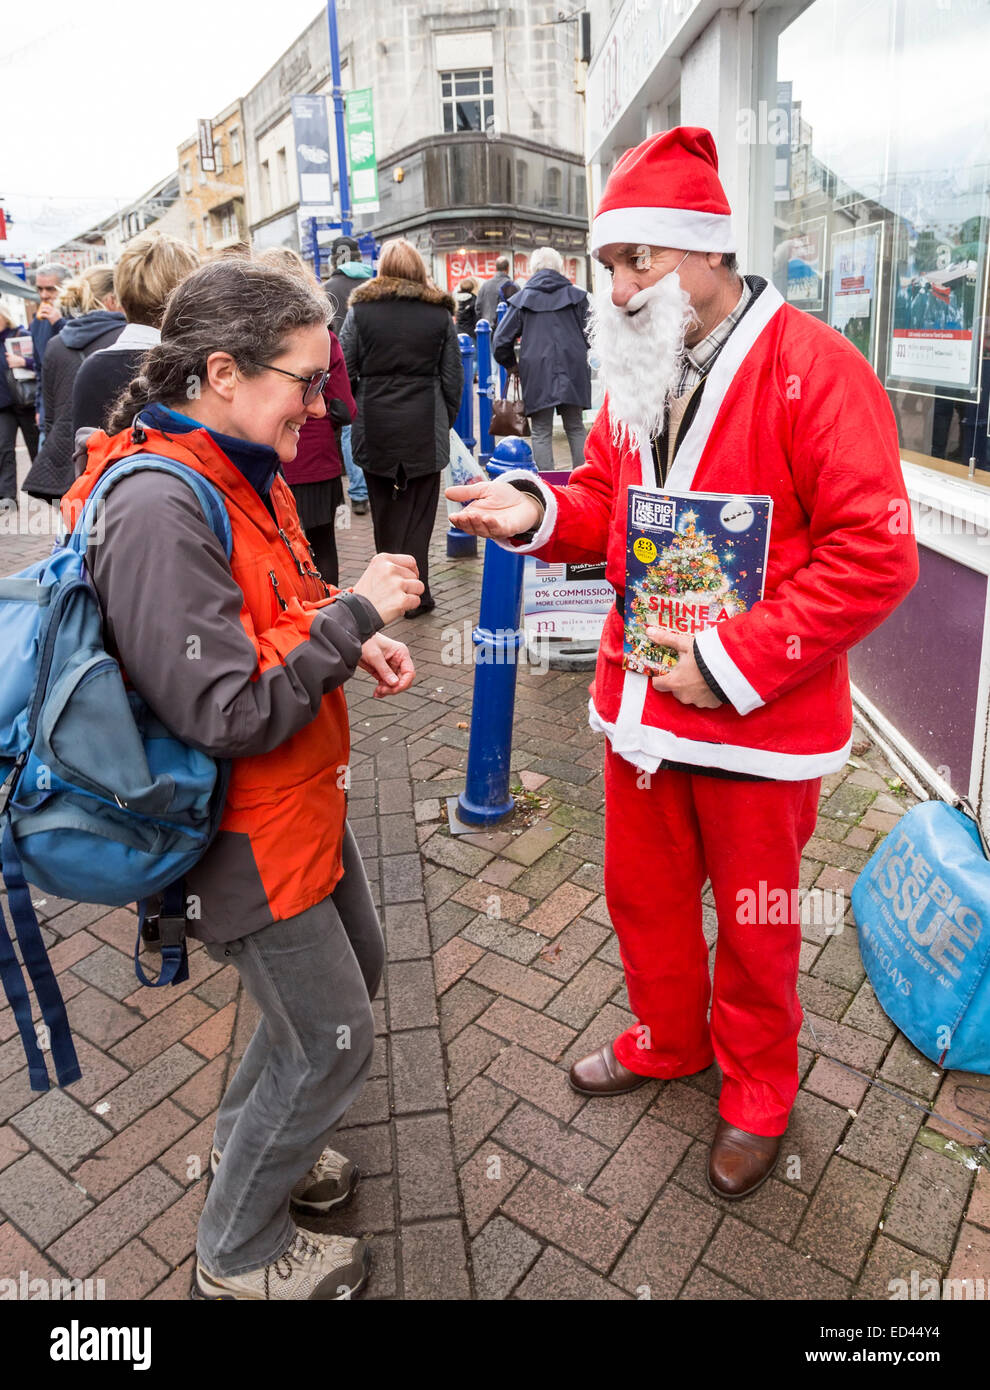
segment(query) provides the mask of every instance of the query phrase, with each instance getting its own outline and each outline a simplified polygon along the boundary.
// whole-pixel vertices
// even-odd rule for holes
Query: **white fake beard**
[[[696,319],[688,293],[682,289],[676,270],[632,297],[626,309],[613,305],[610,286],[594,296],[590,351],[598,356],[608,403],[613,442],[620,447],[626,434],[637,448],[645,445],[662,430],[667,399],[679,373],[686,331]],[[627,312],[630,305],[636,312]]]

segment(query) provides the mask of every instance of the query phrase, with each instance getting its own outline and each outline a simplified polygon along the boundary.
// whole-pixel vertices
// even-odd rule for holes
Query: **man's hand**
[[[415,669],[407,647],[402,643],[378,632],[364,643],[358,666],[373,676],[377,677],[377,684],[373,694],[376,699],[400,693],[409,688],[415,677]]]
[[[677,665],[669,673],[651,678],[651,684],[655,690],[672,694],[681,703],[703,708],[719,708],[723,703],[714,695],[698,667],[693,650],[693,636],[663,627],[647,627],[646,634],[652,641],[678,651]]]
[[[539,525],[543,515],[543,508],[535,498],[500,480],[499,481],[449,487],[444,494],[450,500],[465,503],[470,501],[473,505],[450,517],[451,524],[464,532],[491,539],[507,539]]]
[[[48,301],[44,301],[40,303],[36,312],[36,317],[47,320],[53,323],[57,322],[61,316],[56,302]]]

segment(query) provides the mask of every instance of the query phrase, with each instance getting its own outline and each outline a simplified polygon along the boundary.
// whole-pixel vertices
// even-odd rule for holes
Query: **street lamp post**
[[[344,100],[341,85],[341,74],[336,6],[336,0],[327,0],[327,13],[333,87],[332,91],[337,151],[340,201],[340,218],[342,235],[350,236],[352,232],[351,207],[344,116]]]

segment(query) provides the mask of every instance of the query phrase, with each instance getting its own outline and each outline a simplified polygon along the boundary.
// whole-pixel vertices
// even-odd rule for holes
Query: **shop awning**
[[[0,266],[0,293],[10,294],[29,301],[40,302],[40,296],[34,288],[28,285],[17,276]]]

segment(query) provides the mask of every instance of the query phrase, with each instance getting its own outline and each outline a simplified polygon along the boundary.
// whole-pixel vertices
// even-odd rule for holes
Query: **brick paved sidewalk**
[[[523,796],[514,822],[487,834],[451,838],[443,819],[443,798],[463,787],[473,671],[441,659],[452,633],[477,616],[481,561],[447,562],[438,525],[433,576],[437,613],[392,629],[412,646],[420,679],[401,697],[377,702],[360,674],[349,689],[354,754],[350,814],[380,907],[388,946],[386,992],[374,1003],[379,1033],[370,1081],[340,1130],[339,1143],[365,1174],[354,1202],[333,1227],[372,1236],[375,1262],[368,1298],[886,1298],[891,1278],[990,1278],[990,1172],[976,1172],[957,1132],[818,1056],[809,1024],[823,1049],[968,1127],[990,1131],[990,1079],[938,1071],[894,1032],[865,981],[852,925],[837,933],[809,924],[802,954],[802,1086],[776,1174],[754,1198],[734,1205],[714,1199],[703,1178],[719,1083],[716,1069],[686,1081],[654,1083],[614,1101],[584,1100],[566,1084],[568,1063],[612,1037],[631,1020],[603,894],[602,748],[585,724],[587,676],[520,670],[512,764]],[[257,1017],[232,967],[221,968],[194,946],[188,984],[162,992],[137,988],[133,973],[133,914],[37,897],[80,1054],[84,1078],[62,1092],[31,1093],[11,1011],[0,1012],[0,1276],[103,1278],[109,1298],[186,1298],[215,1108]],[[849,767],[825,780],[819,824],[805,859],[803,885],[848,891],[872,846],[910,803],[879,754],[864,741]],[[367,517],[340,537],[344,580],[356,579],[372,549]],[[48,547],[40,540],[1,538],[0,572],[9,572]],[[982,1121],[955,1106],[956,1087],[970,1087],[964,1102]]]

